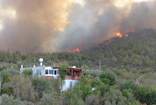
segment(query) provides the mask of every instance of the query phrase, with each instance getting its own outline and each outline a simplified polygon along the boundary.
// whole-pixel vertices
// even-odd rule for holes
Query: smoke
[[[156,28],[156,25],[154,21],[156,21],[156,15],[155,11],[156,7],[153,5],[156,5],[156,2],[143,2],[141,3],[134,3],[132,6],[130,13],[125,17],[123,17],[120,27],[120,30],[123,31],[130,29],[134,29],[137,30],[143,28]]]
[[[68,0],[1,0],[1,5],[0,9],[5,13],[0,18],[1,24],[3,25],[3,29],[0,30],[0,40],[1,38],[0,44],[0,48],[6,50],[6,49],[19,50],[22,52],[32,51],[33,52],[39,52],[44,51],[44,47],[46,43],[54,39],[54,35],[56,31],[60,30],[64,30],[63,29],[68,22],[66,16],[67,18],[67,6],[69,2]],[[16,12],[14,17],[12,17],[5,12],[10,11],[10,14],[12,14],[11,10],[12,11]]]
[[[155,1],[135,2],[131,0],[128,1],[123,4],[119,5],[120,1],[116,2],[118,0],[87,0],[86,2],[86,6],[81,6],[77,4],[73,5],[72,4],[70,15],[69,13],[68,19],[70,22],[66,27],[64,31],[59,33],[58,35],[59,37],[54,39],[58,42],[57,44],[57,48],[62,51],[72,49],[79,48],[83,50],[84,49],[94,46],[94,45],[102,42],[106,39],[110,37],[115,35],[118,31],[124,33],[131,29],[138,30],[138,29],[147,28],[156,28],[156,25],[154,21],[156,20],[156,12],[155,14],[156,6],[155,8],[156,3]]]
[[[72,49],[78,48],[82,49],[82,50],[93,46],[98,43],[102,42],[109,37],[114,36],[118,32],[125,32],[130,29],[137,30],[143,28],[155,28],[156,26],[154,22],[156,19],[156,12],[155,14],[156,6],[155,8],[156,2],[152,0],[141,2],[134,2],[134,0],[125,0],[127,1],[119,0],[84,0],[84,6],[78,3],[71,0],[30,0],[32,1],[26,0],[1,0],[1,5],[0,10],[3,9],[7,10],[8,9],[16,11],[16,15],[2,16],[0,18],[0,25],[3,24],[3,29],[0,29],[0,48],[5,50],[9,48],[10,49],[19,50],[23,52],[31,51],[34,52],[45,52],[64,51],[68,51]]]

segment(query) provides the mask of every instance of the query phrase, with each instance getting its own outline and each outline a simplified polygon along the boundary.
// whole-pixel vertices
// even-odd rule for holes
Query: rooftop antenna
[[[33,60],[34,66],[32,67],[35,67],[35,61],[37,60]]]
[[[53,61],[53,66],[55,66],[55,63]]]
[[[44,65],[41,63],[43,62],[43,58],[41,58],[39,59],[40,65],[40,66]]]

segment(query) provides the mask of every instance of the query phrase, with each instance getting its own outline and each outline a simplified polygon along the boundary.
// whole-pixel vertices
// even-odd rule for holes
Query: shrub
[[[100,105],[100,101],[98,97],[99,96],[94,95],[90,95],[86,97],[85,102],[86,105]]]
[[[34,88],[35,91],[39,93],[38,94],[39,98],[41,98],[44,92],[47,93],[51,93],[52,91],[51,83],[50,80],[49,80],[42,78],[36,77],[32,79],[32,84]]]
[[[119,88],[122,92],[124,89],[130,89],[134,91],[132,92],[135,96],[136,92],[137,88],[138,90],[138,85],[136,85],[134,81],[130,80],[125,80],[121,81],[121,83],[119,84]]]
[[[31,69],[27,69],[25,70],[21,73],[25,76],[24,77],[28,76],[31,77],[32,75],[32,70]]]
[[[154,88],[150,88],[146,86],[143,86],[139,87],[139,88],[137,92],[136,98],[142,103],[146,103],[147,105],[151,105],[156,104],[156,89]]]
[[[123,96],[120,90],[118,90],[110,89],[110,93],[109,91],[106,95],[105,93],[104,100],[104,105],[124,105],[125,103],[126,98],[124,97]]]
[[[2,73],[3,79],[3,80],[2,84],[10,81],[10,73],[8,72],[4,72]]]
[[[123,89],[122,93],[123,93],[124,96],[128,97],[128,95],[132,93],[133,95],[133,90],[129,88],[130,89]]]
[[[59,71],[61,75],[61,80],[65,80],[65,75],[68,74],[69,75],[70,74],[70,70],[69,69],[66,65],[63,65],[59,67]]]
[[[132,97],[134,96],[129,94],[128,97],[124,97],[121,92],[120,90],[116,89],[110,89],[110,90],[104,97],[104,105],[140,105],[138,101],[136,101],[134,97]]]
[[[19,98],[19,96],[21,100],[26,100],[31,101],[35,99],[37,95],[37,94],[34,90],[34,86],[33,88],[32,83],[30,79],[29,78],[25,78],[19,75],[16,75],[12,77],[11,78],[9,82],[4,84],[3,87],[4,88],[12,88],[13,90],[13,95],[15,98]]]
[[[96,87],[99,92],[100,90],[100,95],[102,96],[106,95],[104,94],[109,91],[110,87],[108,84],[101,83],[100,85]]]
[[[3,94],[2,97],[2,101],[1,105],[34,105],[31,103],[26,101],[22,101],[18,98],[16,99],[12,96],[6,95],[8,94]]]
[[[100,75],[100,79],[103,83],[111,85],[114,85],[116,82],[116,76],[113,72],[106,70],[108,71],[104,71],[104,73]]]
[[[82,92],[81,88],[79,84],[76,84],[76,86],[74,86],[73,90],[71,89],[66,90],[68,91],[63,92],[61,96],[62,96],[63,100],[63,105],[84,105],[84,101],[82,99],[83,95],[82,97],[83,93],[82,95],[83,90]]]
[[[62,105],[62,100],[49,94],[43,94],[43,96],[40,101],[39,105]]]

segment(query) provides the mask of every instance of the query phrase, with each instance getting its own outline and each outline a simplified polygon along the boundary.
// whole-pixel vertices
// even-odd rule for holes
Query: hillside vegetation
[[[13,52],[9,50],[5,51],[0,51],[0,74],[2,81],[2,98],[6,103],[8,98],[9,102],[14,102],[20,105],[30,105],[35,103],[43,105],[48,102],[48,105],[84,105],[82,104],[91,105],[94,103],[94,105],[136,105],[141,103],[145,103],[149,105],[156,104],[156,72],[156,31],[152,29],[143,29],[133,32],[128,32],[128,37],[124,36],[122,38],[114,37],[94,47],[86,49],[87,50],[72,53],[68,52],[42,53],[33,53],[29,52],[23,55],[18,51],[13,51]],[[56,80],[47,80],[40,78],[32,78],[30,73],[23,76],[19,76],[19,70],[21,63],[24,67],[33,66],[33,62],[35,59],[35,64],[39,65],[38,59],[42,57],[44,60],[43,65],[54,65],[58,66],[65,65],[72,66],[83,67],[83,75],[81,80],[74,88],[69,90],[65,92],[60,92],[59,85]],[[40,89],[40,87],[44,87],[44,89]],[[28,87],[22,87],[22,85],[26,86]],[[93,87],[95,90],[92,91]]]

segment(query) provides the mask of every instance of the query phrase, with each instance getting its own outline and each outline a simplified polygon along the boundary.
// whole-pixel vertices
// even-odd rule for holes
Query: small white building
[[[40,66],[29,67],[27,68],[23,68],[23,66],[21,66],[20,71],[21,74],[24,70],[29,69],[33,70],[32,71],[32,77],[36,76],[40,77],[44,77],[46,79],[60,79],[61,74],[59,72],[59,67],[57,66],[46,66],[42,65],[42,61],[40,64]],[[66,75],[65,78],[64,83],[62,87],[62,91],[64,91],[68,89],[69,88],[73,88],[73,87],[75,84],[76,83],[81,79],[80,75],[82,75],[82,68],[77,68],[74,66],[72,67],[68,67],[70,71],[70,75]]]

